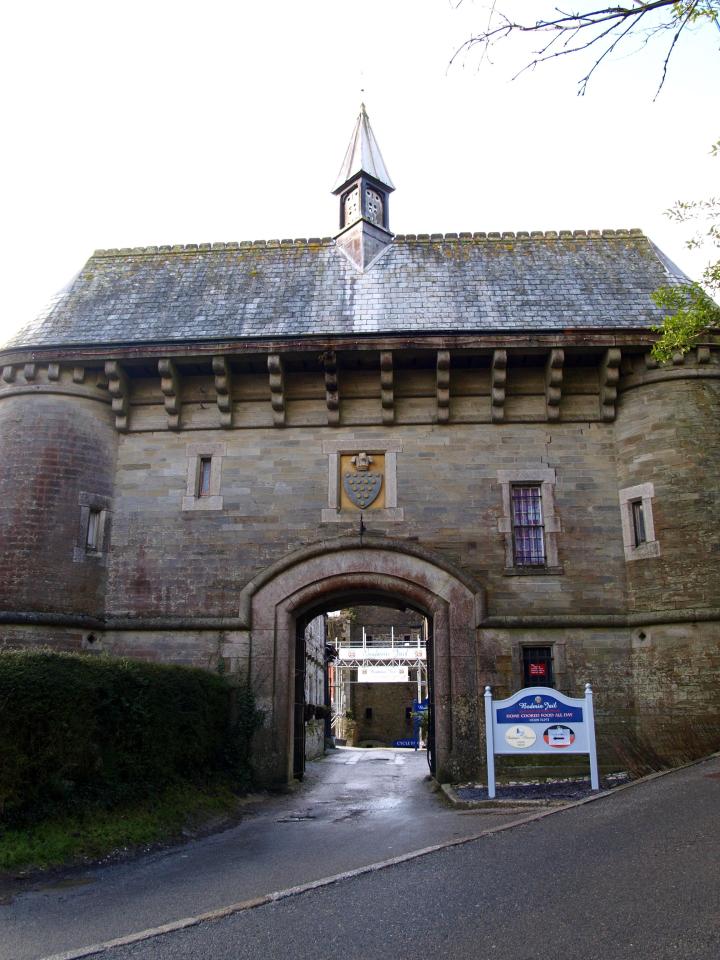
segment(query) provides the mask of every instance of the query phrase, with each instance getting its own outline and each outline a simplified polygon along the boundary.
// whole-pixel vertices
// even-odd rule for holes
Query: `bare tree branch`
[[[672,31],[673,35],[663,61],[659,86],[655,96],[662,90],[667,76],[670,59],[682,34],[689,26],[704,21],[714,23],[720,30],[720,0],[632,0],[627,6],[609,6],[583,11],[566,11],[556,7],[554,17],[525,22],[512,19],[496,8],[498,0],[493,0],[485,30],[465,41],[451,59],[451,65],[460,54],[477,46],[481,46],[481,60],[488,58],[491,47],[514,34],[530,34],[547,37],[526,65],[516,73],[515,77],[552,59],[582,53],[592,49],[599,51],[595,61],[579,83],[578,95],[584,95],[589,81],[599,66],[631,35],[641,37],[645,46],[652,37],[663,31]]]
[[[654,99],[656,99],[662,89],[666,79],[669,60],[674,50],[678,40],[682,32],[690,20],[692,12],[698,4],[693,4],[674,35],[663,64],[662,76],[657,90]]]

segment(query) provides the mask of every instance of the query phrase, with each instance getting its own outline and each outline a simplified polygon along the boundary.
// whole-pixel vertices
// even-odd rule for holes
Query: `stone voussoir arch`
[[[257,743],[258,772],[265,783],[285,782],[292,776],[292,702],[295,650],[296,619],[308,612],[332,609],[333,602],[372,597],[374,602],[384,599],[419,609],[432,620],[435,724],[436,728],[436,772],[439,780],[475,777],[482,763],[478,711],[477,664],[478,627],[485,614],[484,589],[470,576],[443,557],[414,543],[376,537],[364,538],[357,536],[316,542],[286,556],[254,578],[242,591],[239,614],[249,630],[249,673],[267,721]]]

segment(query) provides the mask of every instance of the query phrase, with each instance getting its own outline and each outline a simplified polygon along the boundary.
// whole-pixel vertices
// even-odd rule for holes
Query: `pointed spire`
[[[395,189],[384,162],[378,145],[371,127],[364,103],[363,102],[334,188],[333,193],[339,191],[351,180],[361,173],[366,174],[385,186],[391,191]]]
[[[369,270],[392,242],[393,237],[390,231],[388,202],[390,193],[395,189],[389,176],[370,125],[363,103],[333,193],[339,198],[339,221],[340,231],[335,238],[337,248],[359,271]]]

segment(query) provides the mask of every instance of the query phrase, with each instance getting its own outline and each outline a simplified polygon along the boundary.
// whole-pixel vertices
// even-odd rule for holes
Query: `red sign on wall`
[[[547,665],[544,663],[529,663],[529,675],[537,677],[545,677],[547,674]]]

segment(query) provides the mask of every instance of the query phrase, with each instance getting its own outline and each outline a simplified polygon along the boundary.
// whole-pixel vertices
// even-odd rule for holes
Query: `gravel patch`
[[[580,777],[539,781],[514,781],[496,784],[496,800],[565,800],[570,801],[582,799],[592,794],[589,777]],[[467,801],[489,800],[487,786],[476,784],[464,784],[455,786],[455,793],[460,800]],[[610,775],[600,779],[600,790],[609,790],[621,784],[629,782],[631,778],[624,773]]]

